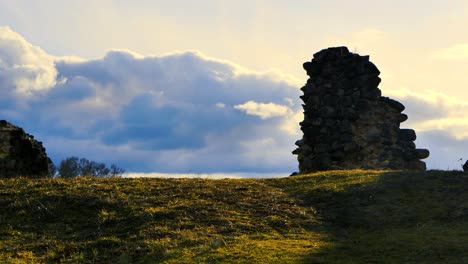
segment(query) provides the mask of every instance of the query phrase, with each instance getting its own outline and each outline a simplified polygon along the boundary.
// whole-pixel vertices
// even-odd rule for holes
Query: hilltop
[[[434,171],[423,172],[357,171],[331,171],[278,179],[232,179],[218,180],[196,179],[132,179],[110,178],[40,179],[0,179],[0,263],[9,263],[248,263],[468,263],[468,175],[458,172]]]

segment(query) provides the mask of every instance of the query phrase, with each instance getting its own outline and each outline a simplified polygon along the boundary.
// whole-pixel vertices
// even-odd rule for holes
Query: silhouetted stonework
[[[49,173],[49,164],[51,163],[41,142],[36,141],[33,136],[25,133],[23,129],[9,123],[4,120],[0,120],[0,177],[7,178],[22,176],[38,178],[47,176]]]
[[[292,153],[298,155],[300,174],[319,170],[342,169],[385,169],[426,170],[426,164],[420,160],[429,157],[429,151],[425,149],[416,149],[414,141],[416,137],[415,131],[410,129],[400,129],[400,124],[409,118],[401,113],[405,108],[401,103],[386,97],[382,97],[378,86],[381,81],[379,77],[380,72],[374,64],[369,61],[369,56],[362,56],[349,52],[346,47],[336,47],[323,50],[315,54],[312,61],[304,63],[303,67],[310,77],[305,86],[300,89],[305,93],[301,98],[304,102],[304,120],[299,124],[305,136],[295,144],[299,147]]]

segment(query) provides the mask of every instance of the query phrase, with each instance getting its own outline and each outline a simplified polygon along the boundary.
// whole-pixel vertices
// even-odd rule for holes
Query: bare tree
[[[79,158],[77,157],[70,157],[63,160],[61,162],[58,171],[60,177],[69,178],[76,177],[80,175],[81,171],[81,169],[79,165]]]
[[[118,177],[122,175],[125,171],[124,169],[119,167],[113,164],[109,169],[104,163],[100,163],[93,161],[91,161],[85,158],[69,157],[62,161],[58,170],[58,174],[62,177],[69,178],[80,176],[108,177]]]

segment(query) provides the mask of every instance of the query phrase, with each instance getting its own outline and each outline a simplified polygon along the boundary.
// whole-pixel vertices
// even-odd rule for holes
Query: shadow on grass
[[[427,171],[429,172],[382,172],[367,178],[363,172],[358,175],[318,176],[305,177],[297,180],[297,185],[284,189],[292,196],[302,201],[302,206],[314,207],[324,223],[332,241],[328,247],[323,247],[302,261],[306,263],[468,263],[468,176],[460,172]],[[345,181],[351,184],[340,186],[340,178],[355,177]],[[315,188],[310,188],[311,184],[300,184],[304,181],[316,180]]]
[[[132,260],[125,253],[130,252],[135,255],[142,255],[146,253],[139,249],[139,243],[133,239],[145,221],[144,217],[131,206],[129,197],[121,197],[127,194],[113,190],[116,186],[97,185],[98,179],[44,180],[12,179],[7,186],[11,189],[0,192],[0,203],[2,215],[0,219],[0,237],[5,238],[0,245],[3,257],[8,256],[14,264],[16,259],[24,259],[32,263],[60,263],[64,262],[73,263],[124,263]],[[28,253],[32,256],[21,256]]]

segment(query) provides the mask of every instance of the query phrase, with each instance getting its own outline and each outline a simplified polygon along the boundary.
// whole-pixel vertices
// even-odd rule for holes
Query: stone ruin
[[[28,134],[21,128],[13,125],[4,120],[0,120],[0,178],[9,178],[21,176],[35,178],[46,177],[49,173],[49,166],[51,162],[46,153],[46,151],[41,142],[35,140],[33,136]]]
[[[416,149],[415,143],[416,137],[415,131],[410,129],[400,129],[400,124],[409,117],[401,112],[406,108],[397,101],[381,96],[381,92],[378,86],[381,81],[378,68],[369,60],[369,56],[362,56],[349,52],[346,47],[333,47],[321,51],[313,55],[312,61],[302,64],[309,77],[305,86],[300,89],[305,93],[301,98],[304,102],[304,120],[299,124],[304,134],[302,139],[295,142],[298,147],[292,154],[298,155],[299,167],[299,174],[322,170],[343,169],[368,169],[425,170],[427,165],[420,160],[429,157],[429,151],[425,149]]]

